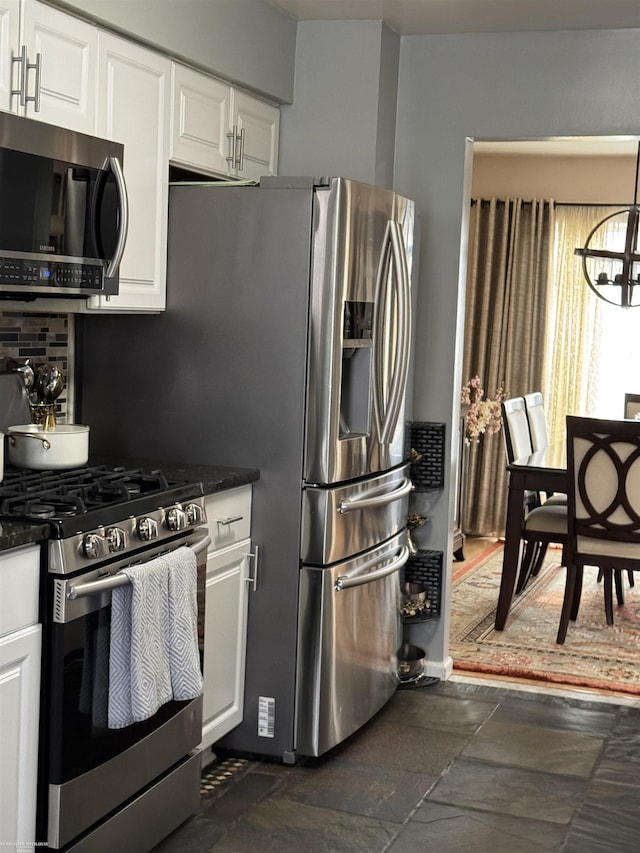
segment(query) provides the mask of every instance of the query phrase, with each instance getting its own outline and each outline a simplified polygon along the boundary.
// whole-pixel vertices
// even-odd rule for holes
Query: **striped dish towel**
[[[153,716],[160,706],[171,699],[188,700],[202,694],[203,686],[199,655],[197,625],[197,560],[191,549],[183,547],[148,562],[123,569],[132,583],[112,590],[111,638],[109,684],[109,728],[120,728]]]
[[[201,671],[198,641],[197,574],[197,559],[191,548],[181,547],[173,552],[166,558],[170,565],[168,576],[168,591],[169,613],[167,641],[171,683],[174,700],[188,700],[199,696],[203,690],[203,680]]]
[[[165,640],[169,619],[168,584],[168,565],[163,556],[143,564],[129,567],[122,570],[131,582],[112,591],[112,605],[108,713],[109,728],[121,728],[150,717],[165,703],[172,698],[168,654]]]

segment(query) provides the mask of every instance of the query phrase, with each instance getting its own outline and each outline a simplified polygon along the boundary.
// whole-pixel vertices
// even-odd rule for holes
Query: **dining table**
[[[502,571],[495,623],[495,630],[504,630],[513,597],[519,563],[521,546],[521,538],[525,514],[524,496],[526,491],[534,491],[546,493],[567,493],[566,439],[549,444],[544,450],[540,450],[507,464],[508,478],[508,496]]]

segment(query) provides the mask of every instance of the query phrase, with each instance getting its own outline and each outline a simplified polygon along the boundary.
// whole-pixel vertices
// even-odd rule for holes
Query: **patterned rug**
[[[626,572],[624,576],[625,605],[616,606],[614,593],[614,626],[606,626],[602,584],[596,581],[597,569],[585,569],[582,598],[577,622],[570,622],[565,645],[555,643],[564,591],[565,571],[560,564],[560,550],[550,548],[538,577],[531,580],[523,593],[514,597],[506,627],[502,632],[495,631],[494,624],[502,566],[503,548],[501,543],[495,543],[475,559],[453,564],[453,601],[451,618],[450,651],[456,669],[542,680],[562,684],[602,689],[640,695],[640,577],[636,576],[636,586],[630,589]]]

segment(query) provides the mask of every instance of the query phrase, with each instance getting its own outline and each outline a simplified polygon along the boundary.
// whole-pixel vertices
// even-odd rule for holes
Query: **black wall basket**
[[[415,617],[403,617],[403,622],[422,621],[440,616],[441,603],[442,581],[443,552],[434,550],[421,550],[409,558],[403,569],[402,580],[407,583],[416,583],[426,588],[428,605],[423,612]]]
[[[414,485],[415,491],[426,491],[444,488],[445,423],[419,422],[409,422],[407,433],[409,441],[407,457],[410,458],[412,450],[421,456],[410,465],[410,477]]]

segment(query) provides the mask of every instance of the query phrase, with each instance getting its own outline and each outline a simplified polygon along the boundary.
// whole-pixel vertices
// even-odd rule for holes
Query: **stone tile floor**
[[[552,850],[580,853],[640,851],[640,700],[620,700],[620,704],[541,691],[524,691],[470,680],[441,682],[421,689],[398,691],[374,719],[344,743],[319,759],[305,759],[293,767],[244,758],[220,758],[223,780],[203,792],[200,811],[156,848],[157,853],[214,851],[218,853],[302,853],[413,853],[427,849],[431,853],[525,853]]]

